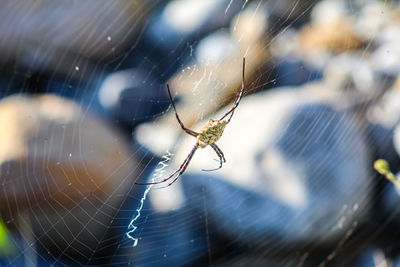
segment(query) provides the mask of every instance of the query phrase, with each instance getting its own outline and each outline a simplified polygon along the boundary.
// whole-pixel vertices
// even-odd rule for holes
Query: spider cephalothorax
[[[210,119],[202,128],[199,133],[185,127],[181,121],[177,112],[171,95],[169,86],[167,85],[168,94],[178,122],[183,130],[188,134],[196,138],[197,139],[195,144],[188,156],[176,171],[166,178],[160,181],[145,183],[135,183],[142,185],[158,184],[163,183],[172,179],[172,181],[166,186],[168,186],[175,182],[182,174],[185,171],[195,152],[199,148],[204,148],[208,145],[212,147],[218,156],[220,164],[218,168],[207,170],[202,171],[211,171],[219,169],[223,166],[221,165],[226,162],[224,155],[222,151],[215,143],[222,135],[226,125],[229,123],[242,97],[244,89],[245,60],[243,57],[242,85],[240,92],[237,96],[234,104],[229,111],[222,116],[219,120],[214,120]],[[226,120],[223,119],[229,115],[229,118]]]

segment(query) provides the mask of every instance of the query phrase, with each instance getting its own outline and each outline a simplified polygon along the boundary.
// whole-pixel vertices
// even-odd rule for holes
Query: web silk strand
[[[136,247],[139,239],[133,235],[133,234],[137,228],[137,226],[135,226],[135,222],[140,218],[142,209],[145,201],[149,192],[153,186],[153,184],[149,184],[143,194],[138,207],[136,210],[136,215],[130,222],[128,226],[128,232],[126,233],[127,237],[133,241],[133,247]],[[165,155],[162,156],[162,160],[158,163],[153,175],[151,182],[153,182],[157,180],[163,176],[164,170],[168,165],[168,163],[173,155],[173,154],[168,151],[167,151]]]

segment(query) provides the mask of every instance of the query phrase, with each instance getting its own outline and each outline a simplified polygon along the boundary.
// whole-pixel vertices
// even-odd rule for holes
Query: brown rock
[[[309,24],[303,27],[300,31],[299,37],[300,45],[302,49],[309,52],[322,51],[332,51],[336,53],[343,52],[349,50],[360,49],[363,43],[361,39],[357,36],[356,36],[352,27],[352,21],[348,18],[341,18],[330,22],[317,24]]]
[[[267,29],[268,25],[266,16],[263,11],[252,7],[242,12],[233,19],[230,31],[233,49],[229,55],[217,62],[213,62],[209,64],[198,62],[186,70],[174,76],[170,82],[171,88],[173,92],[178,92],[181,100],[176,106],[185,125],[188,127],[208,116],[220,108],[234,100],[241,87],[242,77],[242,58],[246,57],[246,84],[248,85],[255,73],[263,67],[269,59],[269,52],[265,47],[268,40],[267,33]],[[176,121],[175,116],[172,112],[167,116],[162,119],[169,124],[175,125]],[[244,93],[249,92],[247,85]]]
[[[70,101],[51,95],[37,97],[15,96],[4,99],[0,103],[0,172],[0,210],[2,219],[12,228],[21,225],[20,215],[24,214],[23,218],[32,222],[35,239],[40,239],[41,245],[57,248],[57,253],[69,253],[88,256],[93,253],[113,217],[118,210],[127,192],[131,187],[134,180],[133,174],[136,164],[126,140],[102,121],[89,114]]]

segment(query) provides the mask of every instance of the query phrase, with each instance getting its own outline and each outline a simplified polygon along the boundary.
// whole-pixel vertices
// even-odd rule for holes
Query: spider
[[[203,171],[214,171],[220,169],[226,161],[224,155],[222,151],[215,143],[222,136],[224,129],[231,119],[242,97],[244,89],[245,63],[245,58],[243,58],[243,62],[242,79],[241,89],[236,98],[234,104],[229,111],[224,114],[219,120],[215,120],[211,119],[203,126],[199,133],[185,127],[180,119],[171,95],[170,89],[168,84],[166,85],[170,101],[174,110],[176,118],[182,129],[188,134],[196,138],[196,142],[194,146],[191,151],[183,162],[177,170],[169,176],[164,179],[160,181],[157,181],[145,183],[135,183],[141,185],[148,185],[159,184],[172,180],[166,187],[172,185],[185,171],[188,165],[195,153],[198,148],[204,148],[209,145],[214,149],[219,158],[219,167],[212,169],[203,169]],[[227,121],[223,119],[227,117]]]

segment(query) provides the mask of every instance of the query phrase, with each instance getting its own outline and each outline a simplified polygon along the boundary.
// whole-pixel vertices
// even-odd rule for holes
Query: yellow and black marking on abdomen
[[[214,143],[219,140],[223,133],[224,129],[226,125],[226,121],[222,120],[218,120],[216,121],[211,119],[201,130],[197,138],[199,142],[200,147],[203,148]]]

